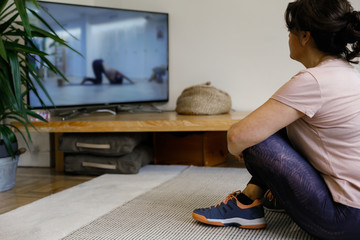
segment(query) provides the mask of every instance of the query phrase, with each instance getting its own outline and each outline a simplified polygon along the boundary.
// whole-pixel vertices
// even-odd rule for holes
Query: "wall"
[[[50,135],[47,133],[31,133],[32,142],[28,142],[28,146],[20,135],[21,134],[17,134],[18,145],[27,149],[24,154],[20,155],[19,162],[19,166],[34,167],[50,167]]]
[[[117,0],[49,0],[53,2],[60,2],[141,10],[146,10],[162,12],[168,12],[170,20],[169,32],[170,36],[170,102],[159,107],[171,110],[175,108],[176,100],[183,89],[191,85],[211,81],[213,85],[226,91],[231,95],[234,109],[239,110],[253,110],[265,101],[284,83],[293,75],[304,67],[288,58],[288,34],[283,17],[288,1],[282,0],[271,1],[267,0],[252,1],[248,0]],[[360,10],[360,0],[351,0],[354,8]]]
[[[169,12],[170,24],[169,28],[170,36],[170,102],[162,107],[168,109],[174,109],[177,98],[185,87],[195,84],[211,81],[213,85],[226,91],[231,95],[233,102],[233,108],[237,110],[253,110],[265,101],[285,82],[293,75],[303,68],[300,64],[289,59],[288,44],[287,46],[288,36],[283,17],[288,1],[282,0],[271,1],[265,0],[253,1],[241,0],[117,0],[50,0],[56,2],[73,3],[130,9]],[[360,1],[352,0],[354,7],[360,9]]]

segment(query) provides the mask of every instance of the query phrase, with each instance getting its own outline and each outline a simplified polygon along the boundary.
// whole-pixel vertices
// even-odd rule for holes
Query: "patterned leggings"
[[[301,156],[295,151],[284,134],[277,133],[260,143],[247,149],[243,153],[244,158],[247,169],[253,177],[250,182],[253,183],[258,182],[260,187],[266,186],[281,203],[284,207],[287,213],[299,226],[314,237],[322,239],[360,239],[360,209],[350,207],[333,201],[333,200],[328,188],[323,179],[315,169]]]

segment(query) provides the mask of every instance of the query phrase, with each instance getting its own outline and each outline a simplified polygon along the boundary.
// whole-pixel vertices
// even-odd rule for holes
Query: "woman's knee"
[[[281,156],[292,154],[293,155],[295,151],[292,147],[287,137],[286,132],[279,131],[262,142],[251,147],[250,147],[243,151],[243,155],[245,162],[250,163],[248,164],[255,163],[253,164],[259,163],[268,165],[273,163],[269,163],[271,162],[277,161],[282,159]]]

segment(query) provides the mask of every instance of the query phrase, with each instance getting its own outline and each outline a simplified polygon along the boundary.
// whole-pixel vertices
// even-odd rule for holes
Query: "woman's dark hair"
[[[354,10],[348,0],[297,0],[289,4],[285,13],[285,18],[288,30],[292,32],[303,31],[309,31],[315,42],[318,49],[323,52],[332,55],[344,58],[349,62],[356,63],[353,59],[360,56],[360,12]]]

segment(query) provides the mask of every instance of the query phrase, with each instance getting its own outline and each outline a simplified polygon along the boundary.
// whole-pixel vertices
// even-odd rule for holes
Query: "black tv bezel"
[[[65,5],[71,6],[75,6],[95,8],[105,9],[126,11],[133,12],[160,14],[166,15],[167,19],[167,62],[167,66],[168,70],[167,71],[168,75],[167,90],[167,98],[160,100],[150,100],[128,101],[115,102],[103,103],[85,104],[63,105],[56,105],[54,101],[54,105],[50,104],[45,106],[46,107],[40,106],[31,106],[30,93],[28,93],[26,98],[29,109],[40,110],[60,110],[83,108],[102,108],[118,106],[130,104],[140,104],[163,103],[168,103],[170,96],[170,55],[169,28],[170,22],[169,17],[169,13],[165,12],[150,11],[144,10],[139,10],[123,8],[113,7],[100,6],[96,5],[76,4],[72,3],[56,2],[48,1],[38,0],[38,3],[45,3]],[[49,92],[50,98],[51,96]]]

